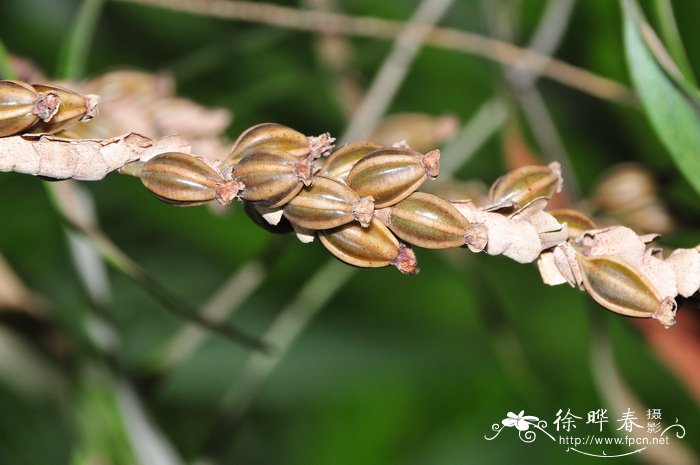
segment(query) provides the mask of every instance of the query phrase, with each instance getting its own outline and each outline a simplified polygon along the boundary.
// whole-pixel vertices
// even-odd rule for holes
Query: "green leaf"
[[[644,110],[657,134],[672,156],[675,163],[697,192],[700,193],[700,105],[697,97],[700,92],[679,73],[676,73],[677,68],[645,20],[638,5],[635,0],[622,0],[624,20],[625,45],[629,67],[634,85],[641,99]]]

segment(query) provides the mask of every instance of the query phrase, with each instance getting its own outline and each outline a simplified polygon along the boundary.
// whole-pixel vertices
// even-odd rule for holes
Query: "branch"
[[[271,4],[242,1],[214,0],[114,0],[165,8],[204,16],[266,24],[279,27],[311,32],[348,35],[381,39],[394,39],[404,27],[403,22],[369,17],[359,17],[315,10],[303,10]],[[516,46],[507,42],[452,28],[432,28],[424,43],[434,46],[479,56],[508,65],[520,67],[599,98],[630,106],[637,106],[637,101],[633,93],[624,85],[586,70],[536,52]]]

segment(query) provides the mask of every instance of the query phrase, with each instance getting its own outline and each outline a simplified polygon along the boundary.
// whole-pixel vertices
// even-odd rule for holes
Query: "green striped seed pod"
[[[441,249],[464,246],[466,239],[466,233],[470,226],[469,222],[450,202],[432,194],[421,192],[415,192],[391,208],[390,222],[389,227],[393,233],[406,242],[425,248],[436,249]]]
[[[314,176],[313,185],[302,189],[284,208],[284,216],[293,223],[304,228],[313,230],[330,229],[357,220],[362,226],[367,227],[372,218],[374,209],[374,203],[371,198],[367,197],[362,198],[345,184],[336,180],[321,176]]]
[[[38,84],[32,86],[40,93],[52,93],[58,96],[59,101],[57,113],[49,121],[42,121],[31,128],[31,133],[49,133],[53,134],[65,129],[80,121],[86,121],[92,119],[97,113],[97,104],[99,101],[99,97],[91,94],[86,95],[82,95],[67,89],[55,86]]]
[[[240,194],[241,199],[253,202],[257,202],[261,205],[272,208],[280,207],[288,202],[302,189],[303,185],[311,183],[313,168],[313,161],[301,159],[289,153],[276,149],[260,148],[251,152],[241,159],[235,167],[233,174],[234,179],[243,184],[244,188]]]
[[[608,256],[587,257],[579,254],[578,259],[583,275],[583,281],[584,289],[602,306],[614,312],[633,317],[654,318],[666,326],[670,326],[675,323],[674,318],[677,304],[673,298],[669,297],[663,298],[655,287],[642,275],[626,262],[616,257]]]
[[[410,149],[392,148],[378,150],[363,158],[354,166],[348,175],[347,182],[352,189],[360,196],[370,196],[374,198],[376,208],[383,208],[393,205],[402,200],[418,189],[427,178],[435,179],[438,174],[440,153],[437,149],[423,155]]]
[[[4,80],[0,82],[0,138],[24,132],[37,123],[42,118],[50,118],[55,114],[57,101],[55,95],[49,96],[45,94],[39,95],[33,87],[21,81]]]
[[[275,123],[262,123],[249,128],[245,131],[236,139],[228,156],[222,163],[220,167],[222,172],[233,167],[246,155],[259,148],[272,149],[283,151],[298,157],[303,157],[309,154],[310,149],[309,144],[309,139],[303,134],[289,127]]]
[[[386,147],[379,144],[371,142],[360,141],[345,145],[334,152],[326,158],[319,174],[327,177],[339,179],[345,181],[349,173],[353,167],[359,160],[373,152]]]
[[[591,218],[584,214],[576,210],[570,209],[556,209],[547,211],[547,212],[555,218],[560,224],[567,223],[568,227],[569,239],[574,240],[586,231],[596,229],[597,227]]]
[[[217,198],[217,186],[223,181],[220,174],[210,167],[200,159],[191,155],[177,152],[168,152],[156,156],[145,162],[135,174],[140,178],[144,186],[164,202],[179,206],[194,206],[209,202]]]
[[[319,238],[326,249],[339,259],[354,266],[363,267],[382,267],[394,264],[403,274],[416,274],[418,270],[415,255],[410,248],[399,243],[389,229],[376,219],[373,219],[368,227],[364,228],[357,224],[349,224],[329,230],[319,232]]]
[[[492,186],[489,193],[491,203],[496,205],[511,202],[524,206],[537,198],[543,197],[549,199],[561,189],[561,178],[558,163],[553,163],[548,166],[525,166],[514,170],[497,179]]]

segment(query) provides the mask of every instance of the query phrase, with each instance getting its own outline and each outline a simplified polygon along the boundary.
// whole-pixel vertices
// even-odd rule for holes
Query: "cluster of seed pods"
[[[148,160],[136,172],[146,187],[162,200],[177,205],[195,205],[217,199],[224,204],[237,197],[245,203],[245,210],[255,222],[274,232],[296,231],[300,238],[318,238],[333,255],[350,264],[361,267],[379,267],[394,265],[403,273],[414,274],[418,269],[411,245],[439,249],[468,245],[477,225],[471,224],[450,202],[435,195],[416,191],[425,181],[438,177],[440,153],[437,149],[424,154],[404,147],[388,147],[368,142],[351,143],[327,155],[331,148],[329,136],[310,138],[288,127],[266,122],[248,129],[236,140],[228,157],[220,165],[212,167],[203,159],[180,153],[165,153]]]
[[[476,252],[483,250],[492,255],[504,253],[517,261],[528,262],[537,260],[546,284],[568,283],[592,295],[597,302],[612,311],[629,316],[655,318],[667,326],[673,324],[676,294],[696,293],[700,281],[700,250],[692,249],[676,257],[673,266],[681,266],[676,282],[689,273],[692,279],[683,281],[684,291],[670,293],[634,265],[614,256],[596,256],[583,237],[596,232],[594,222],[582,213],[571,209],[544,211],[549,199],[562,187],[557,165],[521,167],[502,176],[491,186],[488,206],[476,208],[469,202],[449,201],[437,195],[418,191],[423,183],[438,176],[440,152],[435,150],[422,154],[406,147],[389,147],[365,141],[348,144],[330,153],[332,140],[326,135],[314,139],[280,124],[266,123],[247,129],[235,142],[228,157],[218,166],[192,155],[172,152],[158,155],[130,170],[161,200],[180,206],[196,205],[215,200],[226,204],[237,198],[244,203],[246,213],[259,225],[275,233],[295,232],[305,242],[317,237],[326,249],[340,260],[359,267],[396,266],[402,273],[415,274],[418,269],[412,246],[435,249],[464,247]],[[518,248],[528,240],[534,243],[534,249]]]
[[[0,138],[25,133],[56,133],[79,121],[85,121],[94,117],[96,113],[96,108],[99,98],[94,95],[82,95],[67,89],[56,86],[41,84],[30,85],[21,81],[3,80],[0,83]]]

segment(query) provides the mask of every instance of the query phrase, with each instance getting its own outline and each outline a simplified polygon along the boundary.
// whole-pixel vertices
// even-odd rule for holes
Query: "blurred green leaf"
[[[652,42],[656,37],[652,33],[641,12],[637,3],[633,0],[623,0],[625,42],[630,71],[636,88],[641,98],[645,111],[658,135],[671,154],[677,166],[696,190],[700,193],[700,154],[700,106],[695,95],[699,92],[678,73],[675,79],[670,79],[667,72],[675,67],[672,62],[662,65],[659,59],[665,51],[661,52],[662,44]],[[666,53],[664,58],[670,59]]]

